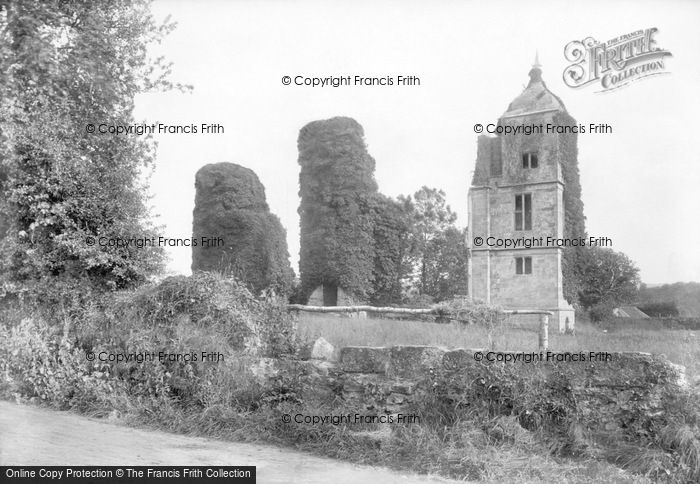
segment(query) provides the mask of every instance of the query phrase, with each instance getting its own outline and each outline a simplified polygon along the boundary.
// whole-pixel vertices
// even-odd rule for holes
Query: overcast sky
[[[179,26],[156,50],[174,62],[173,80],[194,85],[193,93],[146,94],[137,99],[136,117],[148,123],[183,124],[220,123],[225,134],[160,135],[156,170],[151,179],[154,207],[168,237],[191,237],[195,171],[207,163],[229,161],[254,169],[265,186],[268,204],[286,228],[292,264],[297,271],[299,244],[297,137],[300,128],[310,121],[338,116],[353,116],[364,128],[369,151],[376,160],[376,178],[381,192],[393,196],[413,193],[423,185],[444,189],[462,227],[467,223],[467,193],[476,157],[475,123],[494,123],[528,82],[528,73],[537,49],[545,81],[580,124],[609,123],[614,134],[579,136],[579,164],[588,234],[611,237],[614,249],[628,254],[640,268],[643,282],[654,283],[700,280],[700,148],[692,140],[698,138],[700,102],[700,1],[547,2],[387,1],[194,1],[160,0],[153,5],[157,19],[170,14]],[[591,36],[600,42],[656,26],[656,45],[673,53],[665,59],[667,75],[653,76],[609,93],[596,93],[597,87],[573,89],[564,84],[561,73],[569,63],[564,56],[565,44]],[[284,86],[282,76],[360,76],[374,77],[412,75],[420,77],[420,86],[321,87]],[[187,248],[170,249],[170,271],[189,274],[192,252]]]

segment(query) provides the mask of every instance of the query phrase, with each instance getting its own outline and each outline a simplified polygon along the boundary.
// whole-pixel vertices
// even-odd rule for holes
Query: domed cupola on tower
[[[562,101],[547,88],[542,78],[542,70],[536,55],[535,63],[529,73],[530,80],[527,86],[523,92],[511,102],[506,111],[501,118],[556,111],[566,112],[566,109]]]

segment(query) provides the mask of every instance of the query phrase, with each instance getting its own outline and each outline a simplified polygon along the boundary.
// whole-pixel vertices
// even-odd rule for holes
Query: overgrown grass
[[[632,475],[592,454],[571,455],[551,451],[551,436],[541,429],[525,430],[514,415],[486,412],[476,405],[440,412],[438,400],[415,401],[413,411],[421,415],[421,424],[382,426],[378,424],[311,425],[284,421],[283,415],[369,414],[368,409],[356,409],[327,395],[300,397],[299,383],[292,373],[263,381],[251,371],[257,360],[244,358],[239,341],[231,333],[236,323],[243,329],[261,324],[276,332],[278,327],[290,332],[293,325],[285,321],[278,305],[254,301],[244,292],[235,296],[225,281],[195,275],[192,279],[177,279],[127,295],[110,310],[67,325],[50,324],[31,314],[5,312],[0,329],[0,397],[34,401],[95,416],[107,416],[127,424],[201,436],[240,441],[272,443],[355,462],[488,483],[505,482],[562,483],[651,482],[650,477],[658,477],[658,469],[678,469],[677,463],[667,462],[673,454],[691,470],[698,469],[697,421],[682,422],[662,430],[663,448],[674,452],[620,445],[614,457],[618,463],[638,472]],[[534,350],[537,346],[536,320],[491,327],[485,326],[386,320],[367,320],[303,315],[298,323],[298,339],[310,341],[322,336],[337,346],[414,344],[472,348],[492,346],[497,349]],[[644,351],[667,354],[671,360],[694,368],[700,354],[690,331],[659,331],[651,327],[618,327],[606,329],[581,323],[574,337],[550,333],[550,349],[557,351]],[[167,364],[153,363],[117,365],[86,361],[86,351],[130,352],[164,350],[170,353],[208,350],[226,354],[226,364]],[[276,352],[284,352],[291,339],[276,340],[267,336]]]
[[[488,348],[490,340],[496,350],[523,351],[535,351],[538,347],[538,325],[536,320],[523,318],[508,321],[500,328],[491,333],[484,326],[456,323],[442,324],[407,320],[355,319],[305,313],[300,316],[298,324],[298,333],[301,340],[312,341],[321,336],[338,348],[345,346],[435,345],[450,348]],[[700,331],[672,330],[656,327],[653,321],[634,321],[629,322],[617,321],[613,324],[597,325],[587,322],[578,322],[575,335],[559,334],[555,328],[549,328],[549,349],[556,352],[601,351],[615,352],[638,351],[664,355],[673,363],[684,365],[689,379],[700,374]]]
[[[303,402],[281,402],[277,405],[262,407],[253,412],[243,412],[232,407],[219,405],[200,410],[179,408],[167,405],[156,413],[135,409],[127,414],[123,422],[131,425],[218,439],[279,445],[360,464],[383,466],[404,472],[438,475],[463,481],[491,484],[507,482],[566,484],[600,483],[641,484],[654,482],[647,477],[632,474],[606,462],[590,458],[568,459],[551,457],[541,437],[523,429],[513,417],[499,417],[485,420],[475,419],[463,420],[447,426],[437,424],[396,426],[388,433],[382,433],[380,424],[350,425],[316,425],[285,423],[283,415],[316,415],[343,414],[368,411],[327,402],[308,401]]]

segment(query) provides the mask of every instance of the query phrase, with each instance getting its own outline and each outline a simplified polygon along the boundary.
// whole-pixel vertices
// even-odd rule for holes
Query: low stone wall
[[[561,422],[563,430],[574,421],[587,436],[595,439],[618,434],[652,419],[664,418],[669,398],[687,388],[683,367],[675,365],[660,357],[644,353],[588,353],[558,354],[550,352],[488,352],[484,350],[459,349],[451,350],[430,346],[342,347],[335,361],[325,341],[322,359],[314,359],[313,351],[308,360],[295,362],[293,369],[301,378],[307,391],[319,396],[340,397],[347,403],[377,414],[408,414],[415,411],[416,404],[427,397],[458,412],[486,404],[491,413],[516,416],[524,428],[534,430],[548,423]]]
[[[489,352],[465,349],[447,350],[435,347],[419,346],[399,346],[390,348],[348,347],[342,349],[337,369],[344,399],[361,401],[367,406],[389,412],[396,412],[401,405],[411,402],[415,396],[435,387],[434,383],[453,385],[439,390],[448,398],[458,404],[461,395],[471,390],[477,392],[487,389],[497,400],[507,400],[506,392],[508,383],[529,381],[539,387],[567,392],[578,404],[584,416],[589,413],[616,415],[625,402],[646,400],[650,410],[663,412],[658,396],[662,387],[686,387],[684,369],[661,358],[644,353],[577,353],[573,354],[506,352]],[[488,361],[506,358],[522,361]]]

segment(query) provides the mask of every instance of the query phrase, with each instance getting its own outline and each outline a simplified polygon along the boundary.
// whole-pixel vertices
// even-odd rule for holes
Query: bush
[[[57,276],[55,277],[44,277],[19,283],[10,283],[0,284],[0,310],[3,314],[10,310],[14,311],[18,317],[13,318],[17,323],[28,315],[44,320],[50,325],[63,326],[67,321],[76,322],[85,321],[96,309],[104,306],[105,302],[113,300],[115,292],[106,292],[95,288],[94,284],[88,278],[78,278]]]
[[[93,411],[133,406],[156,409],[163,405],[204,406],[224,399],[227,405],[249,404],[266,391],[252,373],[251,366],[261,356],[274,356],[295,351],[295,320],[287,314],[284,300],[273,297],[257,301],[242,284],[216,274],[198,273],[190,277],[171,277],[158,284],[143,287],[138,290],[120,293],[101,307],[87,308],[82,314],[83,320],[66,320],[62,328],[38,318],[29,318],[0,327],[0,389],[6,397],[38,398],[59,407],[90,407]],[[109,355],[125,355],[126,361],[102,361]]]
[[[127,330],[153,330],[161,333],[166,337],[172,337],[178,326],[185,318],[194,326],[225,336],[225,340],[235,349],[253,349],[258,346],[256,328],[255,313],[259,312],[258,302],[246,288],[233,279],[229,279],[215,273],[198,272],[189,277],[183,276],[168,277],[158,284],[144,286],[135,291],[119,294],[112,305],[106,310],[107,322],[110,327],[117,328],[123,333]]]
[[[490,328],[500,326],[504,321],[504,315],[501,308],[494,305],[490,305],[476,301],[472,301],[466,298],[456,298],[451,300],[442,302],[432,306],[438,313],[440,317],[455,320],[463,323],[483,325]]]
[[[118,328],[122,332],[127,329],[151,329],[163,332],[164,337],[171,337],[179,324],[185,321],[205,333],[215,334],[229,344],[232,349],[269,357],[294,352],[296,320],[286,312],[286,300],[269,294],[257,300],[247,288],[236,280],[213,272],[196,272],[191,276],[176,276],[167,278],[160,283],[145,286],[133,292],[121,293],[106,311],[102,327],[99,322],[94,327],[104,329],[104,322],[111,328]]]
[[[613,302],[609,301],[603,301],[592,306],[589,310],[589,315],[592,321],[598,323],[609,319],[613,317],[613,311],[616,306]]]
[[[108,365],[97,361],[92,362],[87,359],[85,354],[72,340],[44,322],[26,318],[18,325],[11,328],[0,327],[0,371],[4,375],[5,397],[26,398],[37,398],[59,408],[72,408],[87,409],[88,407],[105,406],[114,392],[124,388],[120,381],[111,378]],[[101,346],[94,349],[99,352],[107,349]]]

